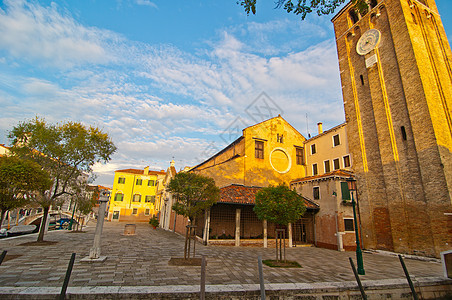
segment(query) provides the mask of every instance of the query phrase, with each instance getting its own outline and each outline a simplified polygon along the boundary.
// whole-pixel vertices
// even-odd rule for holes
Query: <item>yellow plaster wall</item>
[[[305,150],[307,165],[307,176],[313,176],[313,164],[317,164],[318,168],[318,175],[325,174],[324,161],[329,160],[330,162],[330,172],[334,170],[333,159],[339,159],[340,165],[340,169],[351,170],[351,167],[344,167],[344,156],[349,155],[351,165],[353,163],[349,152],[348,143],[346,135],[346,125],[342,124],[306,141],[305,146]],[[334,146],[333,141],[333,136],[339,135],[340,144],[338,146]],[[315,144],[316,150],[316,154],[311,154],[311,145]]]
[[[110,200],[108,220],[112,220],[114,210],[115,211],[120,211],[119,221],[147,221],[155,214],[157,199],[156,199],[154,204],[150,202],[145,202],[146,196],[156,196],[157,186],[148,186],[148,180],[157,180],[157,175],[131,174],[133,173],[119,172],[115,172],[114,182],[111,199]],[[123,193],[124,195],[123,201],[115,201],[115,195],[118,193]],[[141,196],[140,202],[132,202],[132,198],[134,194],[140,194]],[[118,183],[120,177],[125,177],[125,183]],[[136,179],[142,179],[142,185],[136,185]],[[133,208],[137,208],[137,214],[133,216]],[[144,214],[147,208],[150,208],[149,215]]]
[[[225,186],[233,183],[242,184],[249,186],[261,186],[276,185],[282,183],[289,184],[290,180],[306,176],[304,165],[297,165],[296,160],[296,150],[295,146],[303,147],[304,137],[298,132],[286,121],[279,116],[243,129],[243,139],[239,142],[215,157],[213,157],[194,169],[194,171],[206,176],[212,177],[218,186]],[[264,159],[255,158],[255,144],[256,140],[264,142]],[[283,139],[282,143],[277,141],[278,135],[282,135]]]

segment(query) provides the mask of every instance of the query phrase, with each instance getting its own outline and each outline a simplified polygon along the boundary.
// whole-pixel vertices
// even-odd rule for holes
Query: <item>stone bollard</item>
[[[124,235],[135,235],[136,227],[136,225],[134,224],[126,224],[124,230]]]

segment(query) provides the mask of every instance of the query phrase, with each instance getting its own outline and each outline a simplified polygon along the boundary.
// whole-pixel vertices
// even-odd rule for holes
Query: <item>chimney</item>
[[[143,173],[144,175],[148,175],[149,173],[149,166],[146,166],[144,169]]]
[[[323,128],[322,127],[323,123],[322,122],[318,122],[320,123],[317,123],[318,129],[318,134],[322,134],[323,132]]]

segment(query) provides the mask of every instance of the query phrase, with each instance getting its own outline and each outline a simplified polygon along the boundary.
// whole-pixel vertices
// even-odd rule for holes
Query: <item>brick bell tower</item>
[[[439,252],[452,249],[452,127],[451,120],[452,98],[452,53],[434,0],[374,0],[369,2],[368,12],[358,13],[349,2],[332,20],[335,30],[347,126],[348,141],[358,182],[358,201],[361,220],[361,232],[364,248],[388,250],[396,252],[439,257]]]

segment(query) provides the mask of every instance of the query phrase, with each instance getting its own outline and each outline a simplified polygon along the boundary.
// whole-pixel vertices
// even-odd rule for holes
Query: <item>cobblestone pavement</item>
[[[36,235],[32,235],[0,240],[0,251],[7,250],[9,255],[21,255],[3,262],[0,268],[0,287],[26,287],[30,286],[43,287],[61,287],[70,257],[73,252],[77,254],[69,286],[154,286],[177,285],[198,285],[200,281],[200,267],[186,266],[168,266],[170,257],[183,257],[184,237],[161,229],[153,230],[149,224],[137,223],[136,236],[123,236],[125,223],[116,223],[106,222],[103,230],[101,252],[108,257],[104,263],[89,263],[79,261],[87,256],[93,243],[95,225],[84,229],[85,233],[76,233],[65,231],[54,231],[47,234],[44,240],[58,243],[45,246],[23,246],[24,243],[36,240]],[[312,247],[299,247],[286,249],[287,259],[299,262],[303,268],[293,269],[280,269],[264,266],[264,278],[267,283],[303,283],[353,281],[354,277],[347,257],[355,258],[355,252],[342,252]],[[197,256],[205,255],[207,260],[207,269],[206,284],[259,284],[257,261],[260,254],[264,259],[274,259],[276,249],[270,248],[219,246],[206,246],[196,244]],[[379,254],[364,253],[364,264],[366,273],[360,280],[374,280],[404,278],[403,270],[397,257]],[[440,261],[422,261],[408,258],[404,260],[411,275],[417,277],[437,277],[443,274]]]

